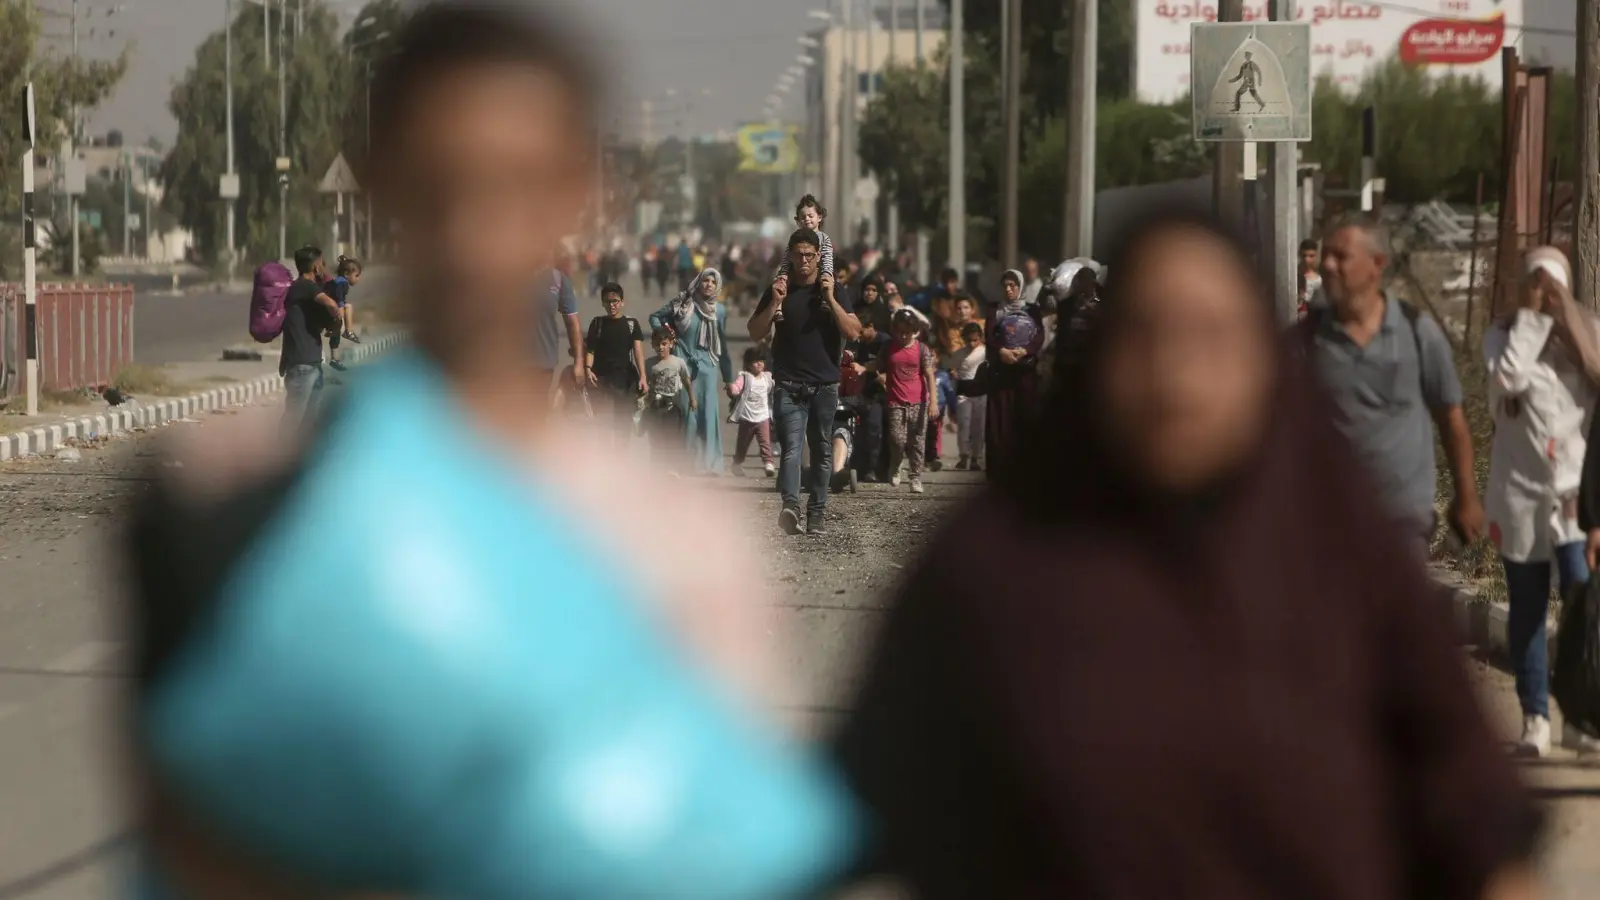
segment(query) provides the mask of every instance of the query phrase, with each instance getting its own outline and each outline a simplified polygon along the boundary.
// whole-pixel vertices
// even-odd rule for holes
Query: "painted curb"
[[[272,374],[181,397],[170,398],[146,405],[137,403],[127,408],[111,408],[105,413],[0,436],[0,461],[54,452],[71,440],[116,434],[136,429],[151,429],[190,417],[196,413],[227,408],[280,392],[283,384],[281,375]],[[345,357],[349,363],[360,363],[406,343],[409,336],[406,331],[394,331],[366,339],[362,344],[346,346]]]
[[[1456,574],[1445,566],[1433,565],[1429,567],[1435,582],[1450,592],[1453,617],[1465,643],[1472,646],[1497,661],[1509,661],[1508,619],[1509,608],[1502,604],[1483,600]],[[1547,619],[1547,635],[1548,659],[1554,659],[1559,622],[1554,616]]]

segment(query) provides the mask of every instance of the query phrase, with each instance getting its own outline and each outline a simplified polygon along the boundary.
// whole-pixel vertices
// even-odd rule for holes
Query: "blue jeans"
[[[288,431],[297,428],[314,413],[323,385],[323,374],[321,364],[313,365],[295,365],[288,367],[284,374],[285,406],[282,427]]]
[[[806,485],[809,489],[808,516],[820,516],[826,508],[832,471],[831,425],[838,405],[838,383],[817,385],[778,381],[773,389],[773,419],[781,449],[777,485],[784,507],[798,509],[800,505],[802,451],[808,447],[811,466]]]
[[[1524,715],[1548,716],[1549,673],[1547,653],[1547,618],[1552,563],[1548,561],[1518,562],[1503,559],[1509,604],[1508,623],[1508,641],[1517,694]],[[1585,543],[1581,541],[1555,547],[1555,564],[1564,598],[1577,585],[1585,583],[1589,576],[1585,556]]]

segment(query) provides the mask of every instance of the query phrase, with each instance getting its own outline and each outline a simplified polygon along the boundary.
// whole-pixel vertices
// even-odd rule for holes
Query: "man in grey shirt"
[[[552,269],[538,279],[534,292],[534,304],[539,315],[534,338],[534,354],[535,366],[553,376],[562,367],[561,348],[562,337],[566,338],[575,385],[580,389],[587,385],[583,337],[578,318],[578,301],[571,280],[558,269]]]
[[[1313,367],[1335,404],[1339,426],[1370,471],[1390,512],[1426,547],[1435,527],[1436,474],[1433,427],[1441,434],[1455,488],[1449,511],[1450,525],[1463,540],[1474,541],[1483,534],[1484,512],[1476,488],[1473,444],[1462,405],[1462,392],[1448,339],[1432,317],[1409,311],[1382,289],[1382,276],[1388,260],[1387,239],[1380,227],[1353,219],[1336,225],[1324,239],[1322,267],[1324,305],[1308,314]]]

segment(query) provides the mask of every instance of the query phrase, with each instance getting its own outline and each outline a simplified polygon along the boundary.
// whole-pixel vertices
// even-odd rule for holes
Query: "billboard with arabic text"
[[[1394,56],[1407,64],[1442,73],[1477,74],[1498,85],[1500,51],[1508,41],[1515,44],[1526,0],[1409,0],[1375,3],[1358,0],[1300,0],[1295,21],[1311,25],[1313,74],[1330,74],[1341,87],[1355,89],[1366,69]],[[1136,93],[1145,102],[1174,102],[1190,91],[1191,56],[1190,25],[1216,21],[1218,0],[1137,0]],[[1266,21],[1267,0],[1244,0],[1244,21]]]

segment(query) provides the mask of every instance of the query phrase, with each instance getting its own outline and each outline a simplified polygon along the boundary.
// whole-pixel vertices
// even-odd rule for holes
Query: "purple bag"
[[[1031,314],[1023,312],[1006,316],[1001,319],[998,328],[1001,346],[1006,349],[1028,348],[1038,335],[1038,324]]]
[[[255,340],[262,343],[269,343],[280,335],[286,313],[285,298],[295,279],[294,274],[280,262],[269,262],[263,264],[256,270],[250,304],[249,327],[250,333]]]

